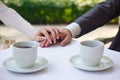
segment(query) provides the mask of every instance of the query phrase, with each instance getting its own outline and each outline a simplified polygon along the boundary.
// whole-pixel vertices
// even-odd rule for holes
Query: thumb
[[[60,44],[61,46],[65,46],[71,42],[71,39],[68,37],[67,37],[63,39]]]

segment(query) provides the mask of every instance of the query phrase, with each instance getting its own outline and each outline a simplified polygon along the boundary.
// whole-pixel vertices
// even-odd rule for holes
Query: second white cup
[[[100,64],[98,63],[100,63],[103,56],[104,50],[104,43],[100,41],[94,40],[88,40],[86,41],[82,41],[80,44],[80,56],[83,63],[88,66],[96,66]]]

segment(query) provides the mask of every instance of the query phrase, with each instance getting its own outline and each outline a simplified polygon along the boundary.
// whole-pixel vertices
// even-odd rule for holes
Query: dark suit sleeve
[[[112,19],[118,16],[119,16],[120,12],[120,0],[108,0],[104,2],[102,2],[100,3],[93,8],[89,11],[83,15],[79,17],[79,18],[74,21],[74,22],[79,24],[81,28],[81,32],[80,35],[77,36],[80,36],[93,30],[101,26],[102,26]]]

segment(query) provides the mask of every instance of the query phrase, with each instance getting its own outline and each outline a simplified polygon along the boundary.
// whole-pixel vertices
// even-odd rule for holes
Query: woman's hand
[[[40,41],[40,46],[42,47],[46,47],[53,43],[56,43],[57,39],[59,39],[59,37],[60,29],[53,27],[44,27],[46,28],[42,28],[37,31],[36,32],[34,36],[34,40],[38,41],[39,43]]]

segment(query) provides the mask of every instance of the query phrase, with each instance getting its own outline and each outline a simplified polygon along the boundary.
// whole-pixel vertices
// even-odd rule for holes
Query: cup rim
[[[20,48],[20,47],[16,47],[17,45],[21,44],[21,43],[24,44],[24,43],[31,43],[34,44],[31,48],[34,48],[34,47],[38,46],[38,43],[34,41],[19,41],[19,42],[16,42],[12,44],[11,47],[17,48],[17,49],[30,49],[30,48]],[[16,46],[15,45],[16,45]]]
[[[87,47],[91,48],[90,47],[92,46],[88,46],[84,44],[87,43],[89,42],[92,43],[94,42],[98,44],[97,46],[93,46],[95,47],[99,47],[104,46],[104,43],[98,40],[84,40],[86,41],[82,41],[81,40],[80,45]]]

